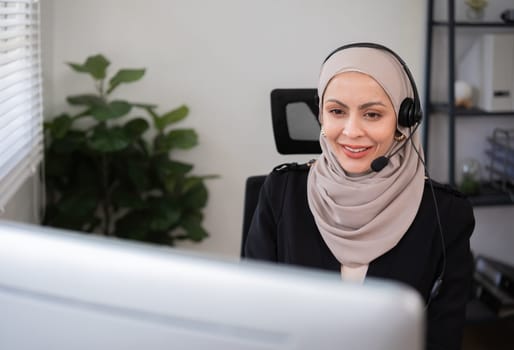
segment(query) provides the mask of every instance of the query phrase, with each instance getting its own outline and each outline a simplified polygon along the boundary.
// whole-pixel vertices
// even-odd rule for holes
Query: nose
[[[354,138],[358,137],[362,135],[362,129],[360,124],[361,122],[357,115],[351,114],[347,119],[345,125],[344,125],[342,130],[342,134],[350,138]]]

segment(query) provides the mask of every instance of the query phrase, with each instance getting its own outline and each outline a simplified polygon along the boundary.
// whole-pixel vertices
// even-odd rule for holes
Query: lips
[[[373,147],[368,146],[356,145],[348,145],[344,144],[346,145],[341,145],[341,149],[343,150],[344,154],[350,158],[356,159],[364,157],[369,154],[369,153],[372,148]]]

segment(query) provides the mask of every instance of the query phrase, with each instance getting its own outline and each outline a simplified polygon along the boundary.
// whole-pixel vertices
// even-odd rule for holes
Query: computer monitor
[[[29,225],[1,222],[0,227],[0,349],[41,349],[66,350],[197,349],[247,350],[268,349],[320,349],[414,350],[423,348],[424,321],[421,298],[413,290],[396,283],[372,280],[363,285],[342,282],[338,274],[270,264],[223,259],[182,252],[172,248],[125,241]]]

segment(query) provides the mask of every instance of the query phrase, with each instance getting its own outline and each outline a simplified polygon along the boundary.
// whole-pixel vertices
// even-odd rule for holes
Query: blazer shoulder
[[[294,162],[281,164],[273,168],[273,169],[268,175],[263,186],[270,192],[279,192],[285,194],[286,189],[296,186],[302,186],[303,183],[307,181],[309,170],[314,161],[310,161],[306,163],[300,163]]]
[[[430,188],[431,184],[433,186],[434,190],[435,191],[440,193],[443,194],[460,198],[466,198],[468,197],[457,189],[447,184],[443,184],[439,182],[435,181],[431,179],[426,179],[425,182],[425,186]]]
[[[314,165],[315,160],[311,160],[305,163],[301,163],[293,162],[280,164],[273,168],[272,173],[273,174],[282,174],[290,172],[305,172],[309,170],[312,165],[313,163]]]

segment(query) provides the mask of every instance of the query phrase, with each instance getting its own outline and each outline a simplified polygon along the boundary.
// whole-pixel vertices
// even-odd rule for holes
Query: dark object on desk
[[[476,298],[489,307],[495,314],[498,318],[505,318],[510,316],[514,316],[514,298],[504,291],[499,288],[478,272],[475,272],[474,279],[474,289]]]
[[[473,282],[472,294],[471,298],[468,302],[466,308],[466,323],[469,324],[479,323],[496,322],[498,318],[491,308],[476,298],[476,293],[477,283]]]
[[[514,267],[498,260],[488,257],[482,255],[478,255],[475,260],[476,262],[475,268],[476,272],[484,277],[496,287],[507,293],[514,298]]]
[[[514,23],[514,9],[509,9],[504,11],[503,11],[500,16],[503,21],[507,23]]]

